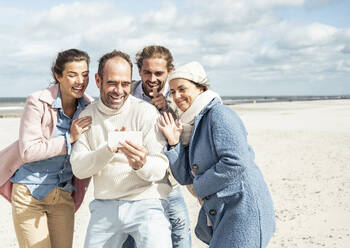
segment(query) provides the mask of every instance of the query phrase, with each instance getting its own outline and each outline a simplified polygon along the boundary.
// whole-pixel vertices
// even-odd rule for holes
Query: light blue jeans
[[[120,248],[130,234],[134,239],[137,247],[148,248],[163,248],[172,247],[171,238],[170,224],[165,212],[168,205],[167,201],[158,199],[151,199],[134,201],[116,200],[99,200],[95,199],[89,205],[91,216],[86,235],[84,248]]]
[[[167,212],[171,225],[172,229],[171,236],[172,240],[173,248],[191,248],[192,246],[190,227],[190,221],[188,211],[180,187],[177,187],[172,190],[168,196],[169,203],[168,207]],[[136,248],[135,242],[130,235],[125,243],[124,242],[123,248]]]

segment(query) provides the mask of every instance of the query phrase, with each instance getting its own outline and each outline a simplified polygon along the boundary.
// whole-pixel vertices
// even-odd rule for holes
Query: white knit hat
[[[206,73],[203,67],[199,62],[195,61],[188,63],[177,68],[170,74],[168,78],[169,82],[173,79],[175,79],[180,78],[189,80],[203,86],[209,86],[209,84]]]

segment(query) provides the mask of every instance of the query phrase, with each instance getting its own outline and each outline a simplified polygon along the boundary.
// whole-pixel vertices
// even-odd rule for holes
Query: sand
[[[272,193],[276,211],[277,230],[268,247],[273,248],[285,247],[290,248],[300,247],[307,248],[325,247],[350,248],[350,100],[333,100],[331,101],[319,101],[245,104],[232,106],[242,118],[248,131],[248,139],[256,154],[256,161],[263,173]],[[0,223],[0,247],[17,247],[16,239],[12,222],[10,204],[1,198],[0,203],[1,216]],[[91,186],[84,203],[76,215],[74,246],[78,248],[82,247],[89,218],[88,203],[93,199]],[[0,150],[18,137],[19,118],[1,118],[0,123]],[[190,211],[192,228],[194,227],[199,207],[196,200],[183,188],[187,204]],[[193,236],[193,248],[207,247]]]

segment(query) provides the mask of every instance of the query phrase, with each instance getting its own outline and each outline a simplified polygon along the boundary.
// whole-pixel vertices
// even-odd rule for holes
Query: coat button
[[[216,210],[215,209],[211,209],[209,212],[210,215],[215,216],[216,214]]]
[[[192,167],[193,170],[198,170],[198,168],[199,168],[197,164],[194,164]]]
[[[212,197],[209,195],[203,198],[206,200],[208,200]]]

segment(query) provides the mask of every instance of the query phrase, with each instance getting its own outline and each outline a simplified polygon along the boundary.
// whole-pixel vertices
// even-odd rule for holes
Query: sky
[[[58,52],[72,48],[77,48],[88,52],[91,58],[90,71],[90,82],[86,93],[95,96],[99,95],[94,78],[99,59],[102,55],[115,49],[128,53],[134,63],[136,52],[148,45],[161,45],[171,49],[175,62],[175,67],[196,60],[204,66],[213,90],[223,96],[272,95],[350,95],[350,1],[346,0],[192,0],[162,1],[158,0],[98,1],[37,0],[33,1],[0,0],[0,80],[0,97],[24,97],[33,92],[47,87],[53,80],[50,68]],[[133,79],[139,80],[138,67],[134,66]]]

